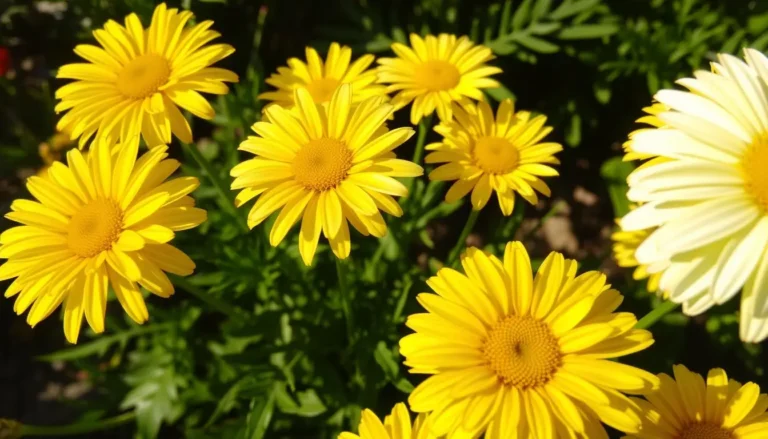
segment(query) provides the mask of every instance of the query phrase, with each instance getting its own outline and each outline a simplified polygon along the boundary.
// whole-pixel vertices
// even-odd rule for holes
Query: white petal
[[[700,314],[704,312],[708,309],[715,304],[714,300],[710,294],[703,293],[683,303],[683,314],[690,316],[695,316]]]
[[[676,267],[676,270],[668,270],[664,272],[660,281],[660,285],[663,291],[668,291],[672,299],[676,302],[684,302],[692,299],[692,298],[709,289],[715,274],[719,252],[721,246],[718,242],[706,248],[693,252],[687,255],[691,259],[686,262],[674,262],[670,265]]]
[[[632,148],[634,152],[680,159],[696,159],[733,164],[737,164],[749,144],[720,127],[706,123],[696,117],[677,112],[666,112],[658,115],[664,122],[678,129],[652,129],[636,132],[632,139]],[[712,147],[707,143],[717,143],[718,147]]]
[[[757,343],[762,341],[768,337],[768,317],[758,317],[754,314],[755,310],[755,291],[751,288],[745,288],[741,298],[740,319],[740,337],[744,342]]]
[[[674,202],[650,202],[642,205],[626,214],[620,221],[621,228],[625,231],[635,231],[649,229],[660,225],[683,214],[686,210],[698,204],[694,202],[680,201]]]
[[[700,95],[688,92],[677,90],[660,90],[654,97],[655,99],[671,108],[680,112],[690,114],[710,123],[717,125],[733,133],[742,133],[743,129],[737,120],[732,117],[728,112],[715,102]]]
[[[759,262],[752,272],[751,276],[744,287],[744,294],[749,293],[753,298],[755,310],[755,315],[762,318],[768,318],[768,247],[763,242],[763,248],[761,257]],[[761,244],[755,243],[756,248]]]
[[[739,187],[743,188],[744,180],[739,171],[735,166],[716,162],[685,160],[666,162],[638,169],[631,173],[626,180],[632,188],[641,188],[651,194],[660,191],[698,186],[709,186],[716,187],[720,186]]]
[[[737,119],[744,130],[749,137],[744,140],[748,140],[760,134],[759,125],[754,124],[755,118],[748,104],[740,93],[738,83],[724,75],[702,70],[695,72],[695,76],[698,81],[699,88],[696,91],[703,94],[719,104],[730,113],[733,117]]]
[[[718,304],[724,303],[738,292],[752,273],[764,252],[765,245],[768,240],[768,217],[763,217],[749,230],[745,230],[740,239],[734,238],[721,252],[712,286],[712,295]]]
[[[721,54],[719,57],[722,65],[730,78],[737,83],[741,93],[740,97],[744,100],[744,105],[748,105],[750,110],[746,113],[752,119],[752,123],[762,132],[768,131],[768,103],[766,100],[765,88],[759,79],[756,71],[750,68],[745,62],[734,56],[729,54]]]

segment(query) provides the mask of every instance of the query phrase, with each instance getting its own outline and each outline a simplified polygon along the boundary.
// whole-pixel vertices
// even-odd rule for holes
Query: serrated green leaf
[[[554,53],[559,51],[559,46],[556,45],[540,38],[520,33],[522,34],[515,34],[514,41],[515,41],[531,50],[541,53]]]
[[[523,0],[516,10],[512,18],[511,24],[513,30],[519,30],[523,28],[525,24],[529,22],[531,7],[532,0]]]
[[[553,20],[559,21],[595,7],[600,4],[600,0],[578,0],[574,1],[566,0],[548,16]]]
[[[619,29],[618,25],[611,23],[604,23],[602,24],[589,24],[577,25],[562,29],[558,34],[558,38],[565,40],[572,40],[600,38],[615,34]]]

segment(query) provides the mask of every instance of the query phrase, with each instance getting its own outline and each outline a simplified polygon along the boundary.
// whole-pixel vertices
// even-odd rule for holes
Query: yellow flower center
[[[460,73],[454,65],[446,61],[438,60],[430,60],[418,66],[415,72],[415,81],[424,88],[435,91],[452,89],[458,85],[460,80]]]
[[[754,142],[744,157],[742,166],[747,192],[753,196],[757,204],[762,207],[763,211],[768,213],[768,171],[768,141],[768,137],[763,137]]]
[[[307,189],[321,192],[335,187],[345,179],[352,164],[353,153],[341,140],[324,137],[312,140],[301,148],[296,155],[293,164],[293,170],[297,181]]]
[[[709,423],[697,422],[688,425],[683,430],[675,439],[734,439],[733,433],[719,426]]]
[[[142,99],[150,96],[156,92],[160,86],[164,85],[168,80],[171,73],[169,63],[163,56],[152,54],[145,54],[134,59],[124,66],[118,76],[116,85],[121,94],[129,98],[138,99]]]
[[[496,174],[504,174],[513,170],[518,166],[520,157],[519,151],[512,143],[505,139],[496,137],[482,137],[476,141],[473,150],[473,156],[477,166],[487,173]]]
[[[505,384],[521,389],[525,389],[544,385],[550,380],[561,365],[561,354],[558,341],[552,334],[550,329],[545,323],[530,317],[509,316],[492,328],[483,346],[483,352],[489,366],[496,374],[499,380]]]
[[[95,256],[101,252],[111,249],[113,243],[117,241],[122,230],[123,222],[123,212],[115,201],[104,198],[97,198],[86,205],[70,219],[68,234],[68,244],[71,251],[80,257],[87,258]]]
[[[322,103],[329,102],[333,94],[340,84],[339,80],[332,78],[319,78],[321,79],[316,79],[307,84],[306,87],[313,99],[315,103],[319,104]]]

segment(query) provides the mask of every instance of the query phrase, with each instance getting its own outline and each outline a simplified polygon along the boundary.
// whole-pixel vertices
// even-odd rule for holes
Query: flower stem
[[[336,268],[340,294],[341,298],[342,311],[345,319],[348,338],[351,341],[353,337],[353,324],[349,291],[346,274],[346,262],[336,257]]]
[[[244,219],[238,212],[233,201],[230,197],[230,192],[226,183],[217,177],[217,174],[212,167],[210,162],[205,158],[195,145],[185,144],[186,148],[212,183],[221,200],[221,205],[227,210],[229,214],[233,216],[238,224],[245,233],[250,231]]]
[[[468,236],[471,232],[479,216],[480,211],[473,209],[470,214],[466,222],[457,242],[451,251],[445,265],[447,267],[452,267],[459,256],[462,250],[465,246],[466,240]]]
[[[419,124],[418,134],[416,147],[412,161],[420,166],[424,151],[426,137],[428,133],[432,126],[432,119],[433,115],[431,113],[429,116],[423,117]]]
[[[135,412],[128,412],[117,416],[97,421],[58,426],[48,426],[22,425],[21,432],[21,436],[51,436],[74,435],[79,435],[97,431],[106,430],[133,421],[136,416]]]
[[[675,303],[671,301],[666,301],[657,307],[652,310],[640,319],[635,326],[636,329],[646,329],[650,327],[666,315],[681,305],[679,303]]]

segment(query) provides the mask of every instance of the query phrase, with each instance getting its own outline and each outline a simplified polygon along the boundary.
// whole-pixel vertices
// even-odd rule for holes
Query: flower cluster
[[[651,347],[655,339],[631,313],[617,311],[624,297],[597,271],[578,272],[578,262],[553,251],[535,271],[524,244],[510,241],[500,257],[477,248],[464,249],[457,271],[450,260],[426,282],[431,290],[416,297],[425,312],[409,315],[406,325],[414,332],[401,338],[399,348],[410,374],[428,375],[409,395],[408,406],[398,403],[383,422],[370,410],[363,410],[358,433],[342,432],[339,439],[536,438],[604,438],[607,425],[634,438],[759,438],[768,429],[768,399],[753,382],[742,386],[715,368],[704,378],[676,365],[673,377],[654,374],[616,360]],[[384,213],[398,218],[405,213],[396,197],[408,197],[412,182],[399,180],[423,176],[423,165],[437,165],[428,173],[431,182],[451,181],[444,200],[450,204],[468,196],[475,216],[495,194],[502,214],[512,215],[517,195],[532,205],[552,192],[543,179],[555,176],[561,144],[544,140],[552,130],[545,116],[516,108],[513,100],[502,100],[494,111],[482,90],[499,86],[491,50],[462,36],[411,34],[410,45],[393,43],[394,58],[352,57],[352,48],[332,42],[325,59],[308,47],[304,59],[292,58],[265,81],[274,88],[258,96],[269,103],[238,148],[253,155],[230,169],[237,208],[255,199],[246,219],[251,230],[274,215],[268,241],[277,247],[299,221],[298,248],[303,262],[311,267],[323,235],[336,259],[346,259],[352,251],[352,230],[381,239],[388,232]],[[166,299],[174,293],[173,276],[191,275],[196,263],[171,243],[176,233],[202,224],[208,217],[190,195],[200,184],[194,176],[172,177],[181,164],[168,154],[172,138],[192,143],[192,129],[182,109],[202,119],[212,119],[216,111],[201,94],[226,94],[238,75],[214,64],[235,52],[227,43],[208,44],[218,36],[209,20],[189,25],[194,14],[160,4],[146,29],[135,13],[92,32],[98,45],[82,44],[73,49],[85,62],[61,66],[57,78],[75,80],[57,89],[60,134],[44,151],[47,167],[26,182],[33,200],[15,199],[6,218],[20,224],[0,234],[0,281],[14,279],[4,294],[33,327],[62,307],[65,339],[76,344],[84,319],[95,333],[104,332],[108,291],[112,290],[128,316],[139,325],[150,318],[143,290]],[[650,126],[633,132],[625,146],[627,160],[643,162],[628,178],[628,198],[638,205],[618,222],[614,250],[620,267],[635,267],[634,279],[648,279],[648,291],[660,291],[693,316],[741,294],[741,338],[750,342],[768,338],[768,78],[768,57],[747,49],[746,62],[723,54],[710,72],[701,71],[679,83],[690,91],[663,90],[640,121]],[[413,126],[390,128],[396,112],[410,104],[410,123],[420,127],[413,160],[399,159],[395,151],[415,135]],[[433,128],[442,140],[424,145],[434,112],[440,120]],[[78,145],[57,162],[70,140]]]

